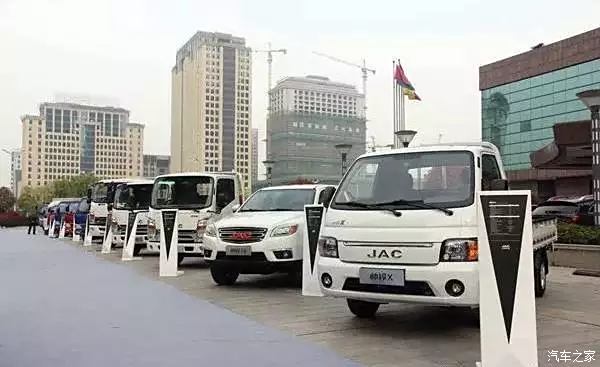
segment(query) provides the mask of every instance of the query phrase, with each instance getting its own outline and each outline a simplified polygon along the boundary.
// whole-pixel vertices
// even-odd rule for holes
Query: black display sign
[[[165,245],[167,260],[169,257],[174,229],[175,220],[177,212],[176,210],[162,210],[163,227],[165,239]]]
[[[310,256],[311,272],[312,273],[314,269],[314,265],[315,261],[318,242],[320,234],[321,224],[324,210],[324,206],[317,206],[313,207],[306,207],[305,210],[308,235],[309,252]]]
[[[481,197],[481,202],[495,276],[508,340],[510,342],[516,288],[519,266],[527,201],[527,195],[487,195]]]
[[[129,212],[128,215],[128,220],[126,229],[126,233],[125,244],[127,244],[131,235],[137,214],[133,212]]]
[[[112,213],[108,213],[106,220],[104,238],[104,240],[106,240],[109,234],[109,228],[111,228],[112,217]]]

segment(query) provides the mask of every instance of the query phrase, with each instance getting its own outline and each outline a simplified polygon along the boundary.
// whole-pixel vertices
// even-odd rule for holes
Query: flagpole
[[[405,130],[406,129],[405,124],[405,101],[404,97],[403,88],[404,87],[400,86],[400,91],[399,95],[400,101],[400,107],[399,128],[397,131]],[[398,62],[400,65],[400,61],[398,58]]]
[[[395,134],[394,134],[397,129],[398,125],[397,116],[397,84],[395,78],[395,73],[396,67],[395,60],[393,60],[392,80],[393,100],[393,139],[394,147],[396,147],[396,139]]]

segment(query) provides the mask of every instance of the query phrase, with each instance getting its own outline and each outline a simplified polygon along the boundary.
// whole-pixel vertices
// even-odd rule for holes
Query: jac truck
[[[178,220],[178,236],[176,240],[179,264],[186,257],[204,257],[203,235],[209,220],[220,214],[223,209],[229,205],[239,205],[243,202],[241,181],[238,174],[231,172],[186,172],[159,176],[155,178],[151,198],[148,223],[148,239],[147,248],[151,251],[159,251],[160,247],[162,215],[165,210],[171,213],[176,210]]]
[[[88,223],[89,223],[87,235],[91,235],[93,240],[99,238],[103,238],[106,228],[107,223],[106,223],[108,214],[112,209],[116,187],[120,184],[127,182],[127,179],[104,179],[90,186],[87,195],[89,204]]]
[[[483,190],[508,190],[508,185],[498,149],[491,143],[458,143],[441,145],[413,147],[361,155],[352,165],[343,178],[335,194],[325,200],[328,206],[318,247],[320,257],[317,264],[321,290],[327,296],[346,298],[350,312],[359,317],[373,317],[382,303],[401,302],[432,305],[470,307],[476,309],[479,304],[478,243],[478,221],[476,193]],[[549,266],[547,252],[556,238],[556,220],[543,217],[534,219],[533,230],[535,294],[539,297],[544,294]]]
[[[111,215],[112,241],[112,246],[124,246],[126,237],[126,230],[130,213],[139,214],[137,220],[138,221],[136,233],[130,235],[135,236],[134,256],[138,255],[140,251],[146,247],[147,235],[148,212],[150,203],[153,186],[153,180],[132,180],[117,186]]]

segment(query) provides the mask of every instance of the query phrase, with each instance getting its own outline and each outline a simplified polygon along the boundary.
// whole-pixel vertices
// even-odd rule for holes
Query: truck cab
[[[81,198],[77,207],[77,210],[74,215],[75,219],[75,229],[74,236],[79,237],[83,237],[84,235],[86,222],[89,211],[90,206],[87,197]]]
[[[148,224],[148,249],[152,251],[159,251],[161,234],[162,212],[176,210],[178,218],[178,236],[177,240],[178,258],[179,264],[186,257],[204,257],[203,235],[209,220],[220,213],[227,205],[239,205],[243,201],[241,181],[238,174],[231,172],[188,172],[158,176],[154,181],[151,200]]]
[[[106,227],[106,222],[108,214],[112,209],[116,187],[120,184],[127,182],[129,180],[123,179],[104,179],[90,186],[88,190],[88,200],[90,204],[88,219],[88,230],[93,239],[102,238],[104,235]]]
[[[113,233],[112,244],[115,246],[123,246],[125,242],[127,224],[130,213],[140,213],[147,212],[149,208],[153,186],[153,180],[136,180],[121,184],[117,186],[113,204],[111,224]],[[136,257],[142,249],[146,247],[148,215],[139,214],[138,217],[137,234],[131,234],[136,236],[134,251]]]
[[[346,298],[351,312],[360,317],[373,317],[381,303],[403,302],[433,305],[478,307],[479,301],[477,192],[483,190],[507,190],[507,183],[498,149],[491,143],[459,143],[457,144],[414,147],[362,155],[356,160],[343,178],[327,210],[319,244],[318,270],[321,289],[325,295]],[[548,269],[545,247],[536,252],[536,261],[543,264],[544,280]]]

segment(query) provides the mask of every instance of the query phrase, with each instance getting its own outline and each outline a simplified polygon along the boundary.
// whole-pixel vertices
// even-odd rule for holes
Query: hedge
[[[0,227],[9,227],[24,226],[28,225],[28,219],[20,213],[13,211],[8,212],[0,213]]]
[[[558,223],[558,243],[575,244],[600,245],[600,229],[593,226],[585,226],[573,224],[563,223]]]

